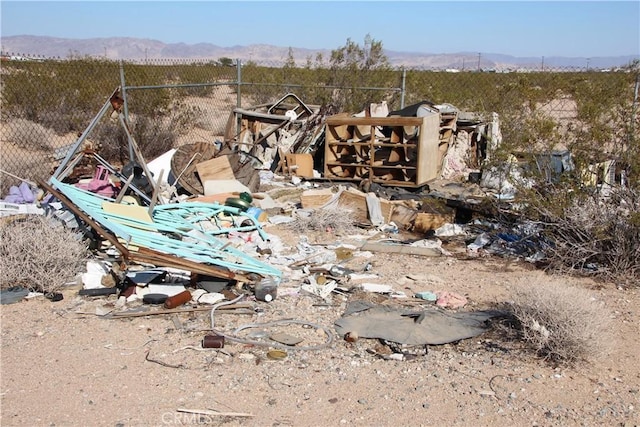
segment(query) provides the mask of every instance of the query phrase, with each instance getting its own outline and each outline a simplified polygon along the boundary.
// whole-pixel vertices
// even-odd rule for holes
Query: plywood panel
[[[439,153],[440,118],[436,113],[422,118],[423,122],[419,132],[419,146],[417,168],[417,182],[421,184],[437,178],[440,170],[441,159]]]
[[[228,156],[219,156],[203,162],[197,163],[196,166],[200,180],[203,183],[210,180],[232,180],[236,178],[229,160]]]
[[[299,177],[309,178],[313,178],[313,158],[311,154],[307,153],[302,154],[286,153],[285,156],[286,172]]]

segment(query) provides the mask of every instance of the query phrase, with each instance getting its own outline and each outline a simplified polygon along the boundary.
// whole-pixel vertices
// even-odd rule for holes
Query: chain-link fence
[[[117,62],[100,59],[63,60],[32,58],[24,61],[14,60],[3,61],[1,71],[1,154],[0,161],[2,194],[21,180],[45,179],[119,86],[125,102],[124,109],[132,134],[146,159],[152,159],[173,147],[202,141],[211,142],[224,138],[226,124],[233,109],[275,101],[291,91],[307,104],[332,105],[332,111],[357,113],[370,103],[386,102],[390,112],[424,100],[438,104],[451,104],[458,109],[480,117],[498,113],[505,146],[523,149],[562,147],[582,151],[595,160],[613,153],[624,153],[628,165],[638,158],[638,119],[637,114],[638,70],[629,68],[613,71],[573,69],[520,70],[508,72],[496,72],[384,68],[365,71],[310,65],[302,67],[265,63],[169,61]],[[126,163],[131,154],[128,149],[127,136],[118,120],[107,114],[98,121],[84,144],[115,165]]]

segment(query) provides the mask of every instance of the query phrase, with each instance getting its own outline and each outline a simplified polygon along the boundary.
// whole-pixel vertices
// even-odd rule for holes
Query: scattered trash
[[[63,300],[64,299],[64,295],[62,293],[56,292],[50,292],[44,294],[45,298],[46,298],[53,302],[58,302]]]
[[[100,288],[90,288],[82,289],[78,291],[78,295],[83,296],[104,296],[113,295],[118,293],[118,289],[114,287],[115,288],[108,288],[102,287]]]
[[[23,181],[19,186],[11,186],[9,189],[9,193],[4,199],[5,202],[16,204],[30,204],[35,202],[38,196],[39,191],[34,189],[27,183]]]
[[[167,300],[169,297],[168,295],[159,293],[150,293],[143,296],[143,303],[146,304],[151,304],[164,305]],[[172,307],[165,307],[168,308],[174,308]]]
[[[369,292],[381,293],[386,294],[390,294],[394,292],[393,287],[390,285],[385,285],[370,283],[362,283],[360,286],[364,291]]]
[[[514,155],[502,164],[486,169],[487,154],[501,142],[500,123],[496,113],[487,122],[450,104],[435,105],[427,100],[390,113],[386,102],[370,104],[356,115],[337,112],[330,106],[309,105],[291,92],[276,101],[231,111],[223,141],[185,144],[147,163],[128,128],[116,89],[86,130],[69,149],[48,182],[33,183],[21,179],[0,204],[0,217],[11,217],[26,214],[46,214],[67,227],[83,231],[105,257],[87,261],[78,296],[110,298],[109,302],[87,312],[112,319],[171,314],[177,330],[187,331],[175,313],[210,312],[212,333],[202,338],[202,348],[220,349],[232,343],[268,348],[267,359],[284,360],[290,351],[327,349],[333,343],[333,333],[323,325],[295,319],[246,324],[226,333],[214,328],[214,310],[246,309],[251,314],[264,313],[270,305],[254,308],[243,300],[247,283],[259,302],[275,302],[282,282],[281,297],[271,307],[298,293],[320,297],[328,307],[334,297],[348,299],[350,292],[365,291],[369,299],[407,298],[406,294],[390,285],[376,283],[375,257],[384,254],[436,257],[453,255],[442,244],[465,238],[467,255],[491,254],[522,257],[533,262],[541,261],[545,242],[535,224],[455,223],[459,212],[480,210],[479,201],[487,196],[514,201],[518,184],[529,188],[533,183],[524,178],[522,161]],[[425,351],[423,346],[449,343],[477,336],[488,329],[487,320],[502,315],[497,311],[454,312],[469,303],[464,296],[448,291],[419,291],[408,303],[430,308],[402,309],[359,301],[349,301],[345,314],[334,322],[335,331],[350,344],[365,338],[382,339],[387,351],[374,353],[387,360],[407,360]],[[122,168],[116,168],[92,150],[81,150],[93,126],[112,108],[127,137],[130,159]],[[568,151],[536,156],[536,165],[547,168],[550,182],[573,167]],[[285,252],[283,243],[267,233],[269,225],[289,224],[301,236],[292,253]],[[0,291],[0,304],[10,304],[30,296],[28,289],[14,287]],[[413,280],[428,289],[443,287],[442,279],[403,273],[403,284]],[[269,331],[294,326],[314,330],[316,337]],[[321,231],[330,242],[312,243],[304,234],[305,229]],[[60,302],[62,293],[46,293],[45,298]],[[254,360],[256,356],[243,353],[237,358]],[[412,232],[412,239],[400,238],[404,231]],[[176,368],[181,367],[150,359],[145,360]],[[356,244],[336,241],[346,236]]]
[[[25,288],[19,286],[16,286],[1,290],[0,291],[0,304],[10,304],[15,303],[20,301],[29,295],[29,290]]]
[[[403,310],[385,306],[379,306],[362,301],[349,303],[344,315],[334,323],[338,335],[343,336],[348,333],[356,332],[359,338],[376,338],[409,345],[435,345],[453,342],[479,335],[488,329],[486,321],[502,314],[497,311],[456,312],[447,312],[437,309],[421,310]]]
[[[435,292],[437,297],[436,303],[439,307],[455,309],[463,307],[468,303],[467,298],[461,295],[454,293],[446,291]]]
[[[224,348],[225,341],[224,336],[216,335],[207,335],[203,338],[202,343],[202,348]]]
[[[266,302],[272,302],[276,297],[277,295],[278,279],[271,276],[264,278],[258,282],[255,286],[255,293],[256,299]]]
[[[267,356],[269,359],[276,360],[281,360],[286,359],[287,355],[286,351],[282,350],[270,350],[267,352]]]
[[[187,303],[187,302],[191,301],[192,297],[191,292],[187,290],[182,292],[171,297],[166,298],[163,306],[167,309],[171,309]]]
[[[428,301],[434,302],[437,301],[438,297],[435,293],[428,291],[423,291],[421,292],[417,292],[415,295],[416,298],[422,299]]]
[[[464,228],[460,224],[446,223],[434,230],[434,235],[441,237],[448,237],[466,235]]]
[[[290,346],[293,346],[300,343],[305,341],[301,338],[284,333],[275,333],[270,335],[269,334],[269,338],[274,341]]]
[[[203,304],[215,304],[226,299],[226,297],[224,294],[215,292],[208,292],[194,298],[196,302]],[[205,292],[207,291],[202,291]]]

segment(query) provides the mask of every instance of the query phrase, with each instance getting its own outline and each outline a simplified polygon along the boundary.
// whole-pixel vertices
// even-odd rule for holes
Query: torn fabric
[[[356,332],[360,338],[376,338],[409,345],[436,345],[449,343],[473,337],[481,334],[488,329],[487,320],[502,315],[500,311],[451,312],[435,309],[429,309],[421,311],[413,310],[405,310],[384,306],[375,306],[360,302],[356,302],[359,306],[349,306],[345,315],[335,322],[335,327],[338,334],[342,336],[349,332]]]

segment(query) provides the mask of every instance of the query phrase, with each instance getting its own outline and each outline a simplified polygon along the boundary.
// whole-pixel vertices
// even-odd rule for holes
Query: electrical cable
[[[212,332],[225,337],[229,341],[245,344],[258,346],[269,347],[286,350],[319,350],[327,347],[331,345],[333,341],[333,335],[329,329],[321,325],[306,321],[291,319],[285,319],[262,323],[252,323],[243,325],[237,328],[230,334],[219,331],[215,329],[214,315],[214,311],[219,307],[226,305],[234,304],[244,298],[244,294],[233,300],[216,304],[212,307],[210,314]],[[246,329],[255,328],[266,328],[289,324],[295,324],[311,326],[317,330],[322,330],[328,338],[324,343],[314,346],[293,346],[282,344],[275,342],[266,342],[241,338],[237,337],[238,333]]]

